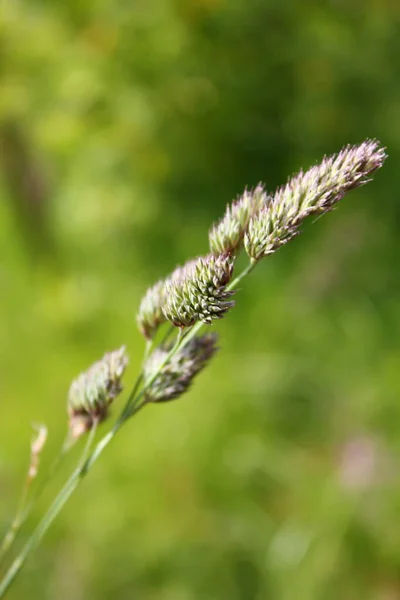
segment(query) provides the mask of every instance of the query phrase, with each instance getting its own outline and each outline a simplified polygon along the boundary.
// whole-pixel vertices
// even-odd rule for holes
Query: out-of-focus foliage
[[[10,598],[185,600],[337,599],[394,600],[400,595],[400,491],[399,470],[400,432],[399,189],[400,129],[400,3],[396,0],[279,1],[275,0],[0,0],[0,106],[1,152],[0,211],[0,524],[4,529],[13,512],[29,452],[30,422],[45,421],[50,427],[48,463],[66,429],[66,397],[70,381],[106,351],[126,343],[132,359],[126,377],[132,382],[141,362],[143,342],[135,327],[135,311],[146,288],[188,257],[207,251],[207,229],[234,196],[262,180],[271,191],[302,166],[306,167],[344,145],[375,136],[387,146],[390,159],[372,184],[351,194],[334,213],[306,228],[304,235],[261,264],[244,284],[233,312],[219,324],[222,350],[184,399],[148,408],[124,430],[64,511],[10,593]],[[47,505],[48,495],[35,510],[22,539]]]

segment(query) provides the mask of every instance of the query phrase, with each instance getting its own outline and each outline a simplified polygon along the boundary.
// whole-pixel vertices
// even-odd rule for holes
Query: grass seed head
[[[257,214],[250,219],[244,242],[247,253],[254,260],[259,260],[264,256],[271,254],[298,234],[302,223],[308,216],[323,214],[330,211],[343,197],[347,192],[368,182],[371,174],[382,166],[386,157],[385,151],[379,143],[375,141],[368,140],[359,145],[344,147],[338,154],[324,158],[320,164],[314,166],[305,172],[301,171],[296,175],[289,179],[288,183],[277,190],[270,202],[263,206]]]
[[[162,307],[165,301],[165,285],[164,281],[158,281],[155,285],[148,289],[140,304],[137,316],[137,323],[140,331],[146,339],[152,339],[154,336],[159,326],[166,321],[166,319],[162,311]]]
[[[230,255],[223,255],[215,256],[211,254],[191,261],[182,267],[178,267],[165,283],[165,294],[166,298],[163,310],[166,319],[175,325],[182,328],[191,326],[200,321],[209,325],[213,320],[222,318],[228,310],[234,306],[234,302],[230,299],[235,292],[227,291],[226,287],[232,277],[234,261]]]
[[[109,407],[115,398],[119,395],[123,388],[121,379],[128,363],[124,345],[117,350],[105,354],[103,358],[92,365],[86,372],[82,373],[72,382],[68,396],[68,411],[70,422],[70,432],[72,437],[77,437],[91,429],[95,421],[99,422],[104,420],[107,416]]]
[[[153,402],[164,402],[177,398],[187,391],[191,385],[195,376],[206,366],[217,350],[217,336],[214,334],[207,334],[207,335],[194,337],[163,366],[159,374],[147,392],[146,396],[148,401]],[[144,381],[149,380],[153,377],[154,373],[158,372],[171,349],[173,345],[169,344],[157,348],[150,356],[146,363],[144,371]]]
[[[260,209],[264,205],[268,202],[268,197],[262,185],[258,185],[254,190],[245,190],[243,194],[238,199],[228,206],[224,215],[220,221],[213,225],[209,233],[209,242],[211,252],[216,255],[227,253],[233,253],[239,249],[242,244],[245,233],[251,217],[255,215]]]

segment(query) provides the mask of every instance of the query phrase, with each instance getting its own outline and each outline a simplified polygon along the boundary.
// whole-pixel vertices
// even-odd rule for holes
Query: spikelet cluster
[[[85,372],[81,374],[72,382],[68,396],[68,411],[70,422],[70,432],[72,437],[78,437],[83,433],[91,429],[95,421],[100,422],[106,418],[110,404],[123,389],[121,379],[128,363],[128,359],[124,346],[116,350],[105,354],[103,358],[94,364]]]
[[[177,398],[187,391],[196,375],[206,366],[217,350],[217,336],[214,334],[208,334],[203,336],[194,337],[163,366],[159,374],[146,393],[147,401],[154,402],[163,402]],[[166,345],[158,348],[151,354],[145,365],[144,372],[144,382],[148,381],[159,371],[171,349],[172,345]]]
[[[339,154],[327,157],[319,164],[305,172],[301,172],[290,179],[286,185],[277,190],[271,201],[264,206],[250,221],[245,237],[245,248],[248,254],[253,260],[257,260],[276,251],[279,247],[286,243],[299,233],[299,228],[304,219],[311,215],[318,215],[330,211],[334,206],[347,192],[368,182],[369,175],[382,166],[386,156],[383,148],[376,141],[367,141],[357,146],[347,146],[341,150]]]
[[[166,320],[181,328],[193,326],[198,321],[209,323],[222,317],[235,304],[231,299],[234,292],[226,289],[232,275],[234,258],[244,241],[245,250],[254,263],[264,256],[271,254],[298,234],[303,221],[311,215],[318,215],[330,211],[347,192],[366,183],[370,174],[381,167],[386,157],[384,150],[377,142],[368,140],[359,145],[344,147],[338,154],[324,158],[322,162],[305,172],[301,171],[293,177],[270,198],[261,184],[251,191],[246,190],[240,198],[228,206],[222,219],[212,227],[209,233],[210,254],[187,263],[182,267],[178,267],[166,281],[160,281],[148,290],[140,305],[137,320],[140,331],[148,339],[152,339],[159,326]]]
[[[209,242],[211,253],[216,255],[236,252],[242,244],[243,239],[250,220],[262,207],[267,204],[269,198],[262,185],[258,185],[254,190],[245,190],[243,194],[234,202],[228,206],[224,215],[220,221],[213,225],[209,232]]]
[[[162,309],[166,319],[176,326],[183,328],[191,326],[200,321],[209,325],[213,320],[222,318],[228,310],[234,306],[234,302],[230,299],[235,292],[227,291],[226,287],[232,277],[233,267],[233,259],[228,255],[215,256],[211,254],[191,261],[182,267],[177,268],[171,276],[165,283],[165,303]]]
[[[161,310],[165,300],[165,286],[164,281],[159,281],[154,285],[148,289],[140,304],[137,316],[137,322],[139,330],[144,335],[146,339],[152,339],[154,336],[159,326],[167,320]]]

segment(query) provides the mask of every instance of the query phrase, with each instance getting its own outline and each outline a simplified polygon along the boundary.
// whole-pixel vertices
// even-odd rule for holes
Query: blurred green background
[[[243,285],[234,311],[217,325],[223,349],[186,397],[173,403],[148,408],[123,430],[61,515],[11,591],[13,599],[272,600],[395,600],[400,598],[400,313],[399,309],[400,7],[399,0],[72,0],[0,0],[0,526],[3,531],[12,516],[27,465],[32,422],[47,422],[51,434],[42,465],[49,463],[65,432],[65,399],[71,379],[106,352],[126,342],[132,360],[125,381],[132,382],[140,365],[144,345],[135,325],[135,311],[147,287],[188,258],[207,251],[207,229],[234,196],[263,180],[271,191],[291,174],[350,143],[378,137],[387,148],[390,158],[371,184],[349,195],[334,213],[306,227],[303,235],[261,264]],[[21,538],[22,543],[50,500],[61,478],[37,506]]]

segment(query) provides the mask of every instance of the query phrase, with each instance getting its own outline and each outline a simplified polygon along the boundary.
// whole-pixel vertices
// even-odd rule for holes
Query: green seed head
[[[198,321],[209,324],[215,319],[221,319],[235,304],[230,299],[235,292],[225,290],[231,278],[233,270],[233,258],[228,255],[213,256],[209,255],[191,261],[182,267],[177,268],[171,276],[165,283],[165,303],[163,307],[163,313],[167,320],[179,327],[190,327]]]
[[[243,238],[251,217],[255,215],[268,200],[268,196],[264,190],[263,186],[259,185],[252,191],[246,190],[241,197],[230,205],[228,205],[225,214],[221,220],[213,225],[209,233],[209,242],[211,252],[216,255],[227,253],[232,253],[238,250],[242,244]]]
[[[217,350],[216,343],[218,337],[214,334],[208,334],[201,337],[195,337],[191,340],[165,364],[160,373],[152,384],[146,394],[147,400],[151,402],[163,402],[177,398],[187,391],[196,375],[205,367]],[[172,347],[172,345],[168,345],[156,349],[151,355],[145,364],[144,373],[144,381],[149,381],[160,368]]]
[[[70,432],[73,437],[77,437],[86,431],[90,430],[95,421],[99,422],[104,420],[107,416],[109,407],[113,400],[123,389],[121,381],[122,376],[128,363],[128,359],[124,346],[119,349],[104,355],[102,359],[94,364],[85,372],[81,374],[72,382],[68,396],[68,412],[70,420]]]
[[[271,254],[298,234],[302,223],[307,216],[323,214],[331,210],[340,199],[350,190],[363,185],[369,181],[369,175],[382,166],[386,157],[384,149],[375,141],[368,140],[357,146],[346,146],[336,155],[324,158],[321,164],[315,166],[305,172],[301,172],[290,179],[286,185],[277,190],[270,202],[263,206],[257,214],[250,219],[248,229],[245,235],[245,248],[249,256],[254,260],[258,260],[264,256]]]
[[[148,289],[140,304],[137,316],[137,322],[140,332],[148,339],[152,339],[154,336],[159,326],[166,321],[165,317],[162,311],[162,307],[165,301],[165,285],[164,281],[159,281],[152,287]]]

